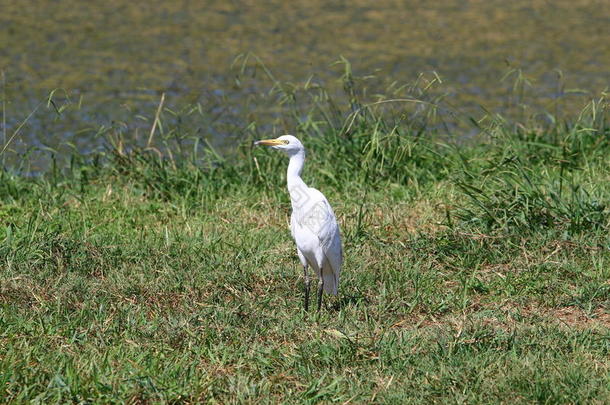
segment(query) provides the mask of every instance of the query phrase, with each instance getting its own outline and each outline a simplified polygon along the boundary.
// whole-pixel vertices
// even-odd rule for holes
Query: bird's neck
[[[287,172],[287,182],[288,190],[290,194],[293,201],[299,197],[307,188],[307,187],[301,178],[301,174],[304,164],[305,159],[305,155],[304,151],[300,151],[290,157]]]

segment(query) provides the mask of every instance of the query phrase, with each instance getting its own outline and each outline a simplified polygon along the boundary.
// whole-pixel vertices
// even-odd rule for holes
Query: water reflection
[[[575,111],[583,105],[585,98],[573,92],[567,97],[565,89],[578,88],[586,95],[605,89],[610,81],[608,42],[610,24],[610,2],[603,0],[544,0],[488,1],[443,0],[435,2],[386,0],[372,1],[230,1],[210,0],[203,2],[150,0],[145,8],[141,3],[122,0],[83,2],[76,0],[3,2],[0,17],[0,61],[6,76],[6,129],[9,135],[38,104],[44,105],[28,122],[11,148],[19,154],[30,148],[52,148],[65,155],[73,147],[85,152],[100,148],[99,127],[113,128],[137,140],[149,129],[162,92],[166,94],[166,106],[174,113],[165,113],[163,118],[178,123],[187,133],[198,134],[221,148],[232,138],[241,136],[253,120],[261,131],[290,130],[285,110],[278,106],[277,93],[269,93],[274,81],[259,69],[240,70],[241,64],[232,65],[237,55],[252,52],[261,59],[279,82],[305,82],[310,75],[334,95],[341,94],[341,66],[332,64],[342,55],[351,61],[356,74],[377,76],[363,82],[365,98],[373,100],[376,93],[398,88],[391,84],[414,82],[420,72],[437,72],[443,79],[442,91],[448,102],[466,114],[480,115],[479,105],[506,113],[520,102],[514,88],[516,73],[501,81],[509,66],[519,66],[533,86],[522,89],[529,103],[541,109]],[[53,108],[46,108],[46,97],[55,88],[65,88],[70,100],[61,92],[56,93],[56,104],[71,106],[60,114]],[[185,114],[186,106],[200,104],[196,114]],[[447,116],[448,128],[457,127]],[[562,97],[560,108],[552,103]]]

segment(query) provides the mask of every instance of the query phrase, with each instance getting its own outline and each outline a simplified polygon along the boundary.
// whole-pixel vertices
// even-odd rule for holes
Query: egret
[[[290,157],[287,172],[287,185],[291,201],[292,211],[290,223],[291,233],[296,244],[298,256],[303,267],[304,277],[304,307],[306,312],[309,306],[310,280],[308,267],[312,268],[318,279],[317,302],[317,310],[320,310],[323,292],[336,295],[338,291],[339,277],[343,259],[340,232],[335,215],[328,201],[322,193],[316,189],[308,187],[301,178],[301,174],[305,159],[305,149],[302,143],[295,137],[291,135],[284,135],[274,139],[255,141],[255,145],[269,146],[274,149],[283,151]]]

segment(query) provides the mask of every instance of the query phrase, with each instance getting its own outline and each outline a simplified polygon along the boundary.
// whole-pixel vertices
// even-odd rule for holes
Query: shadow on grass
[[[366,298],[363,294],[359,293],[353,294],[344,294],[338,299],[330,305],[329,309],[333,311],[339,311],[345,307],[354,306],[359,306],[363,304],[367,305],[370,304],[370,300]]]

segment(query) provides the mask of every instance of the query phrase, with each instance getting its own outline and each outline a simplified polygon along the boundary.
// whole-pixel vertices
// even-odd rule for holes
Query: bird
[[[340,232],[336,217],[326,197],[317,189],[307,186],[301,177],[305,159],[305,149],[302,143],[293,135],[283,135],[275,139],[269,139],[256,141],[255,145],[267,146],[284,152],[289,158],[287,173],[287,186],[290,197],[292,210],[290,222],[291,233],[296,245],[298,256],[303,268],[304,280],[304,309],[308,312],[311,280],[309,276],[308,267],[312,268],[318,279],[317,302],[317,309],[319,313],[322,303],[322,293],[337,295],[338,291],[340,274],[343,261],[343,251]]]

